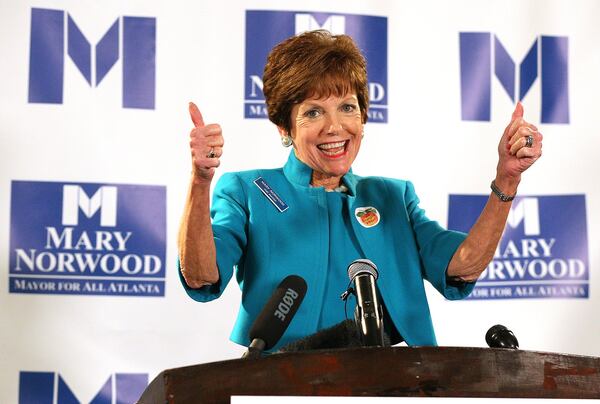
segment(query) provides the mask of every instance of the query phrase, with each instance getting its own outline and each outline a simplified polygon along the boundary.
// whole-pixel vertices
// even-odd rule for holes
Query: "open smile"
[[[325,143],[317,145],[318,149],[326,156],[330,158],[335,158],[343,156],[346,152],[346,149],[349,142],[348,139],[344,141],[334,142],[329,143]]]

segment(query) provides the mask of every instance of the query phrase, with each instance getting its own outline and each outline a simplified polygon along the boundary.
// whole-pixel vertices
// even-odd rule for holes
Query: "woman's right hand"
[[[216,167],[220,166],[220,157],[222,157],[224,141],[220,125],[216,124],[211,124],[205,125],[201,112],[193,102],[189,102],[189,113],[194,126],[190,133],[190,149],[191,153],[193,170],[192,171],[194,183],[201,184],[210,184],[215,172]]]
[[[216,249],[212,229],[210,213],[210,185],[216,169],[220,163],[224,142],[220,125],[216,124],[205,125],[202,115],[195,103],[189,102],[189,111],[194,127],[190,133],[190,148],[192,159],[192,176],[181,223],[178,240],[180,267],[181,272],[188,286],[192,288],[198,288],[218,282],[219,274],[216,262]]]

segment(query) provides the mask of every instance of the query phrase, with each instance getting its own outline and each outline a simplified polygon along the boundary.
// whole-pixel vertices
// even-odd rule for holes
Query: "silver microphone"
[[[378,277],[378,273],[376,265],[371,261],[367,259],[360,259],[351,263],[348,268],[348,275],[350,279],[354,284],[355,293],[357,298],[357,305],[355,311],[355,320],[360,332],[362,341],[364,346],[384,346],[383,319],[383,315],[382,308],[378,301],[376,286],[375,282]]]

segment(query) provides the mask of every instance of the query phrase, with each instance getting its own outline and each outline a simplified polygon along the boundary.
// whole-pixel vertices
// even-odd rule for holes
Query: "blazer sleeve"
[[[406,204],[409,217],[416,239],[422,264],[423,277],[429,281],[444,297],[450,300],[456,300],[461,299],[469,295],[474,287],[474,283],[454,284],[450,285],[447,281],[446,271],[449,263],[458,247],[466,237],[465,233],[445,229],[436,221],[431,220],[425,215],[425,211],[419,207],[419,200],[411,182],[406,182],[405,198]]]
[[[247,240],[247,230],[248,214],[245,190],[238,176],[233,173],[227,173],[221,176],[214,189],[211,211],[212,227],[216,251],[216,256],[219,273],[219,281],[215,284],[196,289],[190,288],[185,282],[179,269],[179,276],[185,290],[190,297],[197,301],[204,302],[210,301],[220,297],[232,277],[234,268],[243,261],[243,256]],[[179,258],[177,264],[180,270]],[[238,271],[238,278],[242,275]]]

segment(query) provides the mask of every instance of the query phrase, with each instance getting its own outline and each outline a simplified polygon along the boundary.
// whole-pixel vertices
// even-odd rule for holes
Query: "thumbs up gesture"
[[[542,154],[542,142],[543,136],[538,130],[536,126],[525,121],[523,117],[524,111],[522,104],[519,101],[511,117],[511,121],[506,128],[502,137],[498,148],[499,160],[497,170],[497,175],[518,182],[522,173],[530,167]]]
[[[190,133],[190,148],[192,160],[194,181],[210,184],[215,172],[216,167],[220,166],[220,157],[222,157],[224,141],[220,125],[216,124],[205,124],[201,113],[197,106],[193,102],[189,102],[189,113],[194,126]]]

